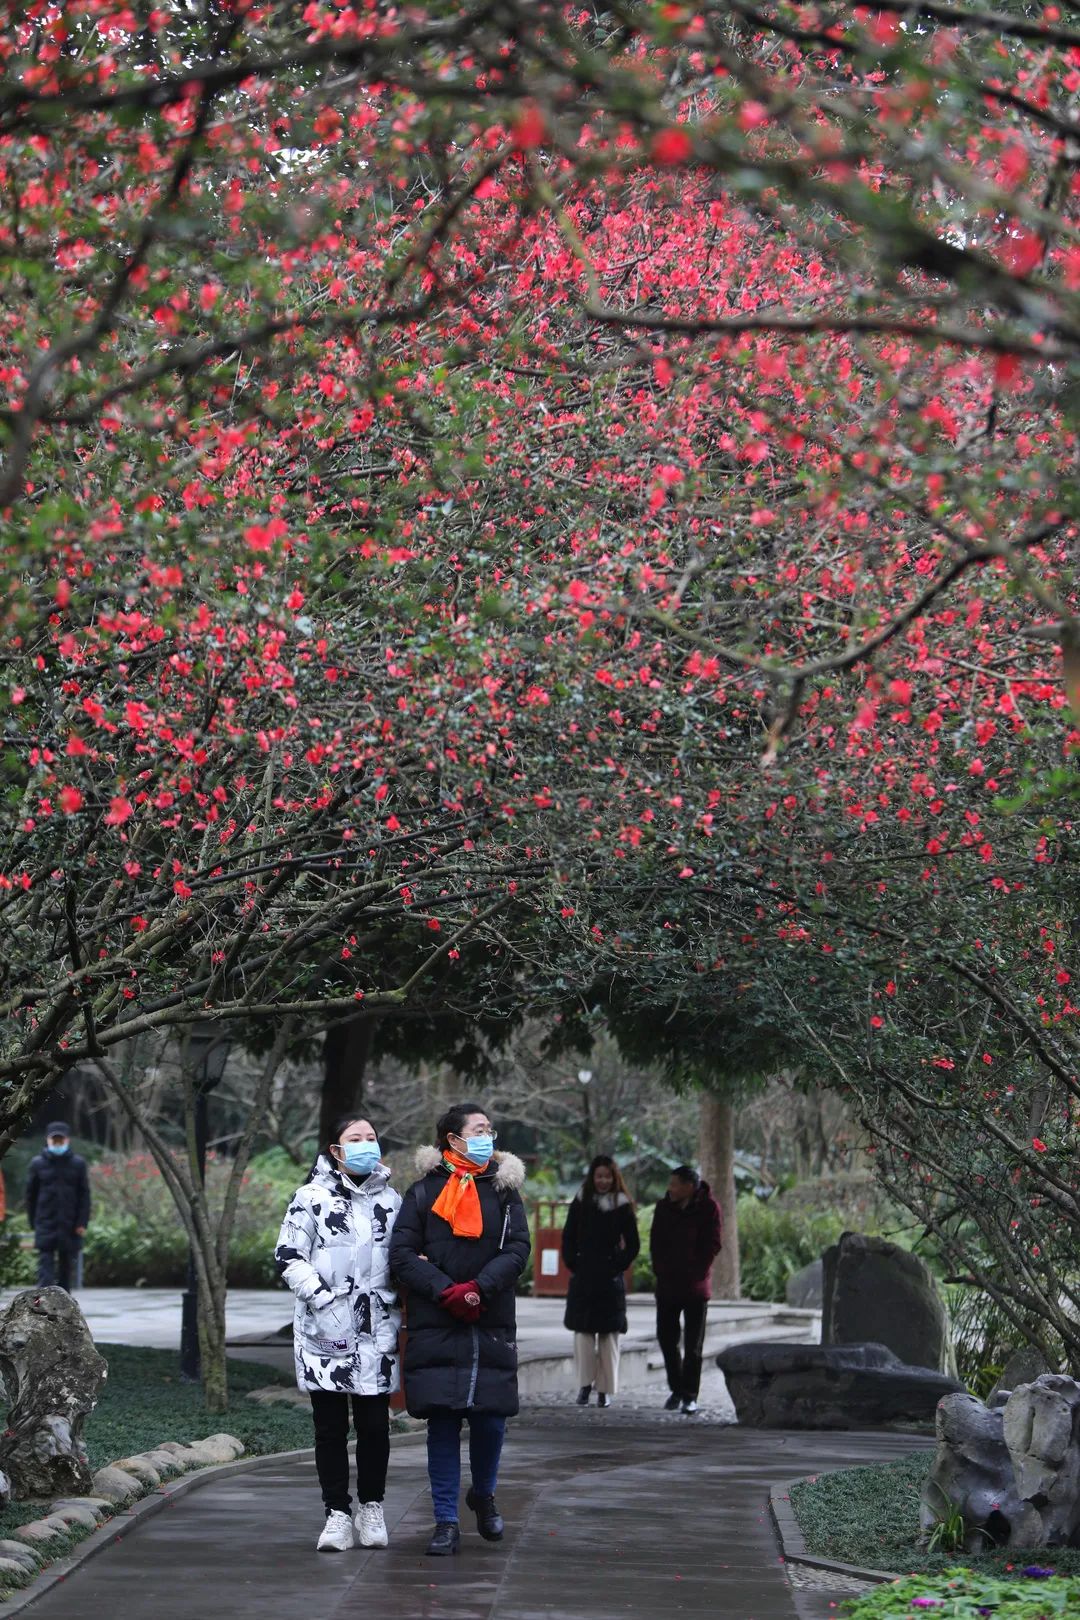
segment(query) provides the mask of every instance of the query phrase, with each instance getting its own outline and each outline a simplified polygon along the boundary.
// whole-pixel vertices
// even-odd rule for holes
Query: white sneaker
[[[330,1511],[317,1544],[317,1551],[339,1551],[343,1552],[353,1550],[357,1544],[353,1523],[348,1513],[338,1510]]]
[[[385,1548],[388,1544],[388,1534],[384,1518],[382,1503],[377,1502],[360,1503],[354,1517],[354,1526],[361,1548]]]

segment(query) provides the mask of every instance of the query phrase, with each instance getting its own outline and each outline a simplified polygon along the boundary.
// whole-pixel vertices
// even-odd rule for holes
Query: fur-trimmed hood
[[[495,1189],[520,1191],[526,1179],[526,1168],[522,1160],[509,1152],[497,1151],[492,1156],[497,1169],[492,1179]],[[443,1152],[435,1146],[420,1147],[416,1152],[414,1163],[418,1177],[423,1177],[442,1166]]]

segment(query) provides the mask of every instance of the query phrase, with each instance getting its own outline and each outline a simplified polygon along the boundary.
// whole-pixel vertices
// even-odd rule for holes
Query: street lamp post
[[[583,1068],[578,1071],[577,1079],[582,1087],[583,1119],[583,1131],[585,1154],[587,1160],[591,1160],[592,1154],[592,1125],[589,1086],[593,1077],[591,1070]]]
[[[212,1022],[201,1022],[192,1026],[187,1034],[187,1061],[191,1064],[194,1080],[194,1125],[198,1183],[204,1186],[208,1135],[208,1096],[223,1076],[231,1043]],[[180,1377],[184,1382],[200,1382],[201,1364],[198,1331],[198,1311],[199,1287],[194,1244],[189,1244],[187,1285],[182,1297],[180,1360]]]

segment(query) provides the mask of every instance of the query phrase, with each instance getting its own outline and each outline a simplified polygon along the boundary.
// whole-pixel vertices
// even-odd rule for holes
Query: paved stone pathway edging
[[[193,1491],[238,1474],[291,1462],[314,1464],[314,1447],[248,1457],[224,1464],[208,1466],[163,1484],[127,1506],[118,1508],[100,1527],[63,1557],[52,1562],[27,1586],[11,1593],[8,1598],[0,1602],[0,1620],[16,1615],[66,1580],[83,1565],[110,1546],[121,1542],[142,1523]],[[391,1434],[394,1445],[414,1444],[425,1437],[418,1431]]]
[[[717,1423],[643,1421],[643,1414],[612,1408],[600,1422],[580,1423],[573,1408],[530,1410],[511,1426],[499,1496],[508,1536],[496,1546],[478,1540],[470,1514],[464,1513],[461,1557],[435,1561],[423,1557],[432,1520],[423,1445],[394,1444],[386,1509],[392,1540],[389,1550],[318,1556],[313,1549],[321,1516],[313,1465],[301,1459],[257,1458],[258,1469],[223,1471],[202,1489],[135,1524],[108,1557],[94,1559],[40,1596],[34,1620],[115,1620],[218,1620],[223,1612],[269,1620],[296,1620],[297,1614],[318,1613],[321,1620],[357,1620],[373,1612],[384,1620],[651,1620],[657,1615],[706,1620],[830,1620],[828,1593],[791,1590],[767,1505],[775,1477],[878,1460],[910,1448],[910,1436],[749,1431]]]
[[[777,1483],[770,1488],[769,1507],[776,1529],[783,1557],[788,1565],[796,1563],[855,1580],[862,1588],[898,1579],[897,1573],[868,1567],[856,1566],[810,1553],[790,1500],[790,1491],[794,1486],[816,1478],[816,1474]]]

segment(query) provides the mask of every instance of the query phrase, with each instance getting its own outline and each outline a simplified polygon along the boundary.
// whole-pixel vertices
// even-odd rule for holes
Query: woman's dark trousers
[[[351,1512],[348,1445],[350,1402],[356,1438],[357,1493],[359,1502],[383,1502],[389,1458],[389,1395],[355,1396],[320,1389],[310,1391],[315,1429],[315,1461],[326,1511]]]

